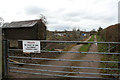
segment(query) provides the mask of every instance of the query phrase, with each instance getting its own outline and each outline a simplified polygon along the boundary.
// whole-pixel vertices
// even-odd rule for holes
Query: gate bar
[[[120,54],[120,53],[115,53],[103,52],[78,52],[66,51],[49,51],[41,50],[41,52],[45,52],[56,53],[72,53],[85,54],[111,54],[111,55],[113,54],[118,55],[116,54]]]
[[[53,53],[72,53],[85,54],[111,54],[112,55],[113,54],[118,55],[116,54],[120,54],[120,53],[111,53],[99,52],[78,52],[66,51],[49,51],[41,50],[41,52],[45,52],[46,54],[46,52]],[[23,51],[23,49],[9,49],[9,51]]]
[[[22,57],[12,56],[8,56],[11,58],[24,59],[33,59],[42,60],[46,60],[59,61],[71,61],[84,62],[95,62],[108,63],[120,63],[119,61],[96,61],[84,60],[77,60],[65,59],[57,59],[45,58],[37,58],[33,57],[35,58],[31,57]]]
[[[38,40],[41,42],[54,43],[83,43],[83,44],[87,43],[85,44],[90,43],[98,43],[111,44],[120,44],[120,42],[98,42],[94,41],[96,42],[92,41],[88,41],[90,42],[84,41],[61,41],[49,40]]]
[[[20,63],[8,62],[11,64],[20,64],[27,65],[36,66],[40,66],[44,67],[42,66],[47,67],[51,67],[64,68],[75,68],[88,69],[95,69],[102,70],[100,69],[107,70],[120,70],[120,69],[116,68],[102,68],[90,67],[83,67],[71,66],[61,66],[51,65],[47,65],[37,64],[25,63]]]
[[[73,76],[63,75],[51,74],[38,73],[26,72],[16,71],[12,71],[10,72],[18,73],[27,74],[40,75],[53,76],[60,77],[64,77],[77,78],[77,79],[81,78],[85,79],[83,78],[92,79],[98,79],[102,80],[100,79],[104,80],[102,79],[109,80],[107,79],[112,80],[113,79],[114,80],[118,78],[107,78],[95,77],[89,77],[77,76]]]
[[[35,40],[33,41],[37,41],[49,43],[83,43],[83,44],[87,43],[85,44],[90,43],[98,43],[111,44],[120,44],[120,42],[98,42],[90,41],[92,42],[80,41],[60,41],[56,40],[58,41],[52,40]],[[17,40],[20,41],[24,41],[22,40]]]
[[[64,75],[52,74],[39,73],[28,72],[18,71],[9,71],[11,72],[20,73],[27,74],[40,75],[52,76],[61,77],[65,77],[78,78],[100,78],[98,77],[89,77],[77,76],[72,76]]]
[[[74,72],[62,71],[58,71],[48,70],[36,69],[24,68],[14,67],[10,67],[10,69],[14,69],[26,70],[37,71],[48,72],[61,73],[68,73],[79,74],[83,74],[96,75],[103,75],[116,76],[120,76],[120,74],[109,74],[97,73],[91,73],[79,72]],[[11,70],[11,71],[12,71],[13,70]]]

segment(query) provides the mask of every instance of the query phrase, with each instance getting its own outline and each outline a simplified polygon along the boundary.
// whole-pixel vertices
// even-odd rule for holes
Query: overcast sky
[[[0,17],[2,17],[6,23],[7,22],[17,21],[28,20],[39,19],[39,15],[42,14],[46,16],[48,22],[47,26],[49,31],[50,30],[71,30],[74,28],[79,28],[80,30],[84,30],[88,31],[94,29],[98,29],[98,27],[106,28],[107,27],[110,25],[112,25],[118,23],[118,1],[120,0],[1,0],[0,3]]]

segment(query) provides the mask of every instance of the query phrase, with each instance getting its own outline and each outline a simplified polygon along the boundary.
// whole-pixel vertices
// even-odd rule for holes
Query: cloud
[[[40,15],[40,14],[45,12],[46,10],[46,9],[41,7],[35,6],[29,6],[24,9],[26,15]]]
[[[0,11],[1,17],[3,17],[6,22],[9,21],[9,22],[14,21],[24,20],[35,19],[39,18],[39,15],[42,14],[46,16],[48,23],[48,29],[51,30],[58,30],[71,29],[74,27],[81,28],[79,29],[85,30],[83,29],[89,30],[94,28],[96,29],[100,27],[98,26],[105,27],[103,28],[110,26],[108,25],[116,24],[117,22],[118,14],[117,10],[118,2],[119,0],[83,0],[40,0],[32,1],[34,0],[29,0],[23,1],[25,0],[20,0],[19,2],[15,0],[10,1],[4,0],[3,0],[0,2],[5,4],[1,4],[0,7],[1,13]],[[3,5],[6,4],[7,6]]]
[[[81,15],[82,14],[84,13],[77,12],[74,12],[66,14],[68,17],[77,17]]]
[[[58,24],[58,21],[53,19],[53,21],[51,18],[49,21],[48,19],[48,24],[53,24],[51,25]]]
[[[52,25],[48,26],[48,29],[52,31],[59,30],[61,31],[66,30],[71,30],[71,26],[62,24],[60,25],[55,24],[57,25]]]

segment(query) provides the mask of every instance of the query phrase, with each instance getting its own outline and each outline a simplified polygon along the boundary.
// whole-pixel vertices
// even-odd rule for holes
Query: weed
[[[118,57],[120,56],[114,55],[106,55],[106,54],[102,56],[101,60],[104,61],[118,61]],[[118,64],[116,63],[102,63],[99,65],[103,68],[118,68]],[[106,44],[98,44],[98,51],[101,52],[106,52],[108,47]],[[118,74],[118,71],[114,70],[102,70],[99,72],[103,73],[112,74]],[[104,75],[101,77],[108,78],[113,78],[116,76],[111,76],[113,75],[109,76]],[[101,39],[97,34],[97,40],[99,41],[103,41],[105,40]]]

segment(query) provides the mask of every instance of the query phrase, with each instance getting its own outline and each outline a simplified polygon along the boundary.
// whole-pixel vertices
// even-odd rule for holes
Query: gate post
[[[120,0],[118,3],[118,28],[117,32],[118,36],[117,35],[118,39],[117,39],[119,43],[120,41],[120,32],[119,34],[120,26]],[[119,45],[117,48],[118,52],[120,53],[120,44]],[[118,69],[120,69],[120,63],[118,63]],[[118,55],[119,56],[118,59],[119,62],[120,60],[120,54]],[[120,70],[118,70],[118,74],[120,74]],[[119,77],[118,75],[119,79],[120,80],[120,76]]]
[[[2,71],[3,73],[2,68],[2,28],[0,28],[0,80],[2,79]]]
[[[8,78],[8,71],[9,73],[8,67],[9,69],[8,64],[8,40],[3,40],[3,69],[2,67],[3,71],[3,76],[2,74],[3,78]]]

